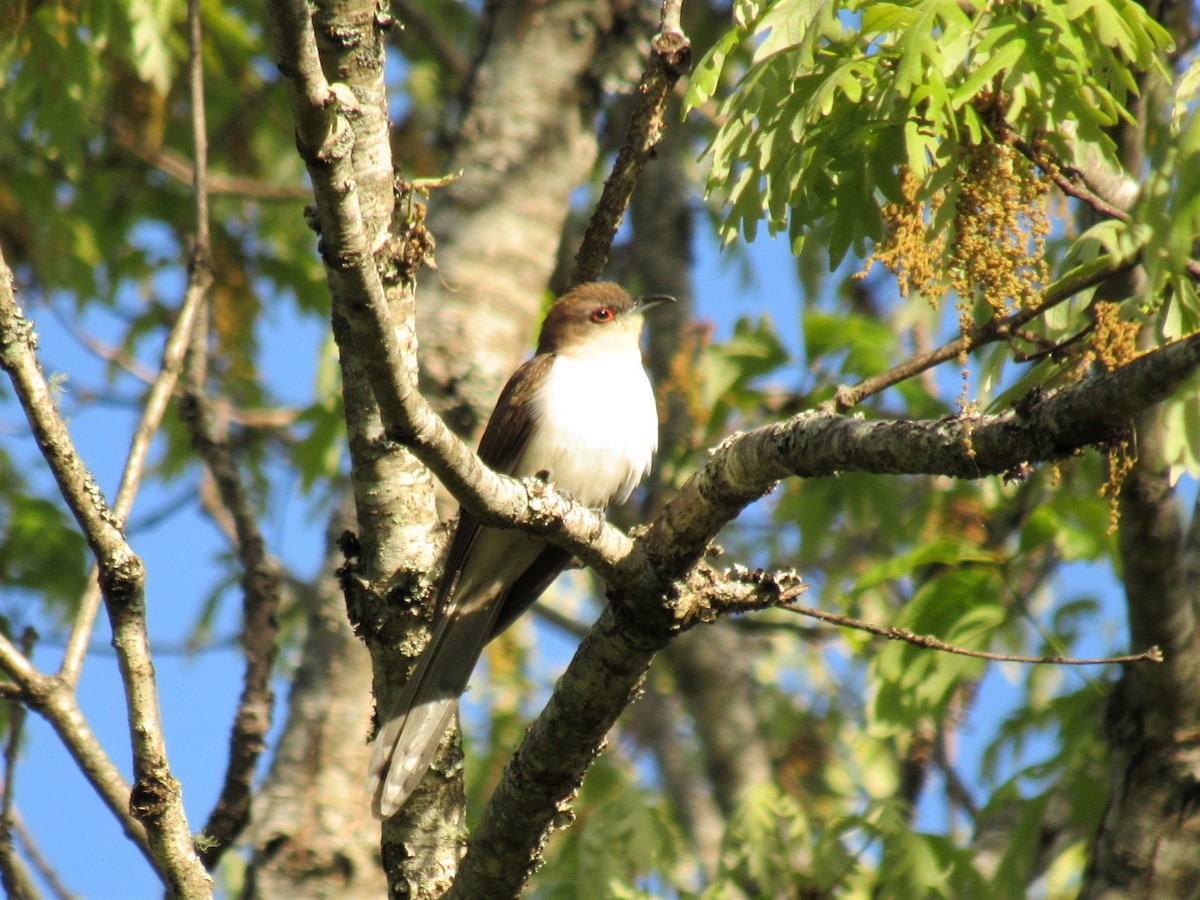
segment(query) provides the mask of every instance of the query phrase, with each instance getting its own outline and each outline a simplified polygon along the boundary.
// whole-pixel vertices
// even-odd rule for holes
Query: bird
[[[578,502],[597,509],[625,501],[649,471],[658,442],[658,415],[654,393],[643,366],[640,341],[645,310],[674,298],[658,294],[634,298],[614,282],[593,282],[576,286],[551,304],[542,326],[534,355],[514,372],[501,392],[480,441],[477,454],[492,470],[519,478],[542,475]],[[367,779],[374,814],[380,820],[392,817],[404,804],[426,773],[486,643],[512,624],[569,564],[572,554],[536,536],[516,530],[484,526],[464,508],[451,538],[436,594],[438,615],[426,650],[376,735]]]

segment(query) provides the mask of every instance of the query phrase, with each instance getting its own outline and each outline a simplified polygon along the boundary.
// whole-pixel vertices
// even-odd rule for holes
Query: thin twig
[[[127,125],[115,118],[111,118],[104,124],[108,134],[116,143],[139,159],[157,169],[176,181],[191,185],[194,175],[194,164],[183,155],[167,147],[152,149]],[[268,202],[295,202],[304,200],[310,195],[306,188],[289,185],[273,185],[249,178],[227,175],[214,175],[209,178],[210,194],[227,195]]]
[[[397,15],[402,26],[402,37],[411,28],[414,36],[423,48],[433,54],[460,84],[470,75],[469,62],[462,52],[447,38],[446,30],[437,23],[422,9],[420,4],[407,0],[392,0],[391,4]]]
[[[179,314],[165,344],[160,371],[147,396],[142,416],[134,435],[112,511],[120,527],[124,525],[137,493],[150,448],[174,391],[191,335],[197,312],[206,296],[212,276],[207,254],[203,265],[193,265]],[[94,566],[88,580],[89,585],[81,601],[58,675],[72,686],[78,683],[100,600],[99,569]],[[207,172],[206,162],[198,157],[206,156],[206,140],[203,135],[203,105],[201,96],[199,115],[201,136],[197,146],[196,181],[205,182]],[[203,215],[203,236],[197,235],[197,246],[209,247],[206,192],[197,202],[197,216]],[[193,102],[193,117],[197,115]],[[193,81],[193,95],[197,88]]]
[[[131,815],[129,808],[130,787],[108,757],[78,708],[70,686],[59,678],[46,676],[37,671],[26,656],[4,636],[0,633],[0,667],[17,685],[15,698],[10,690],[4,692],[8,699],[18,699],[45,718],[55,731],[83,774],[122,826],[126,834],[155,869],[162,870],[150,848],[143,825]]]
[[[38,893],[27,869],[16,853],[13,839],[14,819],[15,769],[26,712],[25,704],[15,700],[9,702],[8,735],[3,754],[4,779],[0,800],[0,880],[8,896],[20,900],[36,898]],[[32,628],[26,627],[21,639],[20,652],[26,658],[30,658],[37,635]]]
[[[1036,147],[1006,127],[1005,136],[1010,144],[1031,162],[1048,175],[1055,185],[1065,194],[1081,201],[1103,217],[1116,219],[1122,222],[1128,222],[1132,219],[1128,212],[1100,196],[1088,183],[1083,173],[1074,167],[1063,165],[1043,143]]]
[[[190,276],[189,281],[179,313],[165,343],[160,371],[147,395],[141,419],[132,439],[129,452],[112,510],[118,522],[123,525],[128,516],[140,485],[150,448],[175,389],[198,310],[207,293],[207,287]],[[101,597],[98,579],[98,569],[94,566],[88,580],[89,586],[82,598],[58,675],[71,685],[77,685]]]
[[[225,427],[220,423],[206,391],[208,363],[207,318],[203,311],[192,336],[191,348],[185,364],[185,385],[179,411],[217,488],[217,494],[232,523],[239,561],[242,567],[243,609],[242,644],[247,663],[241,696],[230,739],[230,757],[220,795],[202,831],[203,840],[198,842],[202,862],[211,870],[248,821],[253,777],[272,720],[273,698],[270,681],[276,654],[277,613],[281,589],[278,569],[267,554],[251,500],[229,444]],[[208,286],[212,279],[207,174],[207,143],[203,89],[201,0],[188,0],[190,85],[192,100],[192,125],[196,166],[194,179],[196,236],[191,267],[194,278]]]
[[[1073,296],[1114,276],[1130,270],[1138,264],[1139,258],[1118,261],[1107,256],[1099,260],[1079,266],[1043,290],[1040,302],[1035,306],[1021,309],[974,327],[964,334],[931,351],[917,356],[886,371],[865,379],[853,387],[841,386],[836,390],[834,399],[823,405],[827,411],[844,412],[871,396],[934,367],[987,344],[1011,338],[1016,330]]]
[[[209,205],[210,182],[208,168],[208,142],[204,93],[204,77],[202,51],[202,15],[199,0],[188,0],[189,84],[191,112],[191,126],[194,161],[192,176],[196,223],[195,254],[202,256],[211,264],[211,247]]]
[[[27,867],[16,852],[10,836],[5,836],[0,843],[0,884],[4,889],[6,898],[13,900],[40,900],[40,894]]]
[[[132,440],[126,464],[111,514],[122,524],[127,518],[138,490],[150,448],[174,391],[198,307],[204,295],[197,285],[189,283],[179,314],[165,344],[161,370],[147,396],[143,413]],[[94,566],[89,578],[89,586],[81,601],[58,675],[72,685],[77,684],[98,609],[101,595],[97,578],[98,569]]]
[[[813,608],[789,603],[781,604],[780,608],[843,627],[859,630],[891,640],[897,640],[923,648],[991,661],[1033,664],[1084,665],[1100,665],[1145,662],[1162,663],[1163,659],[1161,650],[1157,646],[1138,654],[1097,658],[1080,658],[1060,656],[1044,656],[1038,657],[1002,654],[967,649],[949,644],[931,636],[920,634],[895,626],[883,626]]]
[[[123,348],[113,346],[80,328],[71,318],[52,306],[50,310],[60,324],[81,344],[97,357],[118,367],[128,375],[148,386],[153,386],[161,376],[161,371],[153,372]],[[223,398],[218,411],[222,419],[242,426],[267,430],[279,430],[291,425],[299,418],[301,411],[294,407],[238,407]],[[143,407],[144,397],[127,397],[86,387],[74,386],[72,396],[79,400],[102,403],[124,408]]]
[[[101,359],[119,368],[139,381],[151,386],[160,375],[143,364],[131,353],[123,348],[113,346],[86,332],[80,325],[77,316],[66,314],[55,305],[51,303],[49,310],[56,320],[75,340]]]
[[[1099,194],[1088,182],[1085,174],[1073,166],[1066,164],[1043,142],[1030,143],[1017,135],[1007,122],[1002,122],[1000,138],[1009,143],[1030,161],[1050,177],[1052,181],[1063,193],[1084,203],[1101,216],[1127,223],[1132,221],[1132,216],[1124,209]],[[1188,258],[1185,268],[1191,278],[1200,280],[1200,260]]]
[[[973,824],[977,822],[979,809],[967,786],[960,777],[951,760],[947,743],[949,736],[944,729],[939,729],[933,744],[933,763],[944,779],[946,795],[949,801],[966,812]]]
[[[210,869],[243,828],[248,819],[253,777],[272,719],[273,697],[270,680],[276,655],[277,613],[281,592],[279,570],[266,551],[265,542],[256,522],[253,505],[244,486],[225,433],[220,429],[202,390],[188,392],[180,407],[195,444],[214,480],[222,506],[232,522],[239,561],[242,567],[243,611],[242,646],[247,660],[243,688],[230,739],[230,759],[220,797],[204,828],[205,844],[200,853]]]
[[[156,658],[171,657],[194,658],[204,654],[237,650],[240,645],[240,633],[232,632],[222,636],[196,640],[187,638],[171,641],[156,640],[151,647]],[[115,650],[107,643],[95,641],[89,650],[89,655],[111,658],[115,657]],[[65,642],[65,637],[51,633],[40,636],[39,643],[42,647],[62,646]],[[21,699],[23,695],[19,688],[10,684],[6,687],[13,688],[12,697],[5,699]]]
[[[4,765],[4,778],[3,791],[0,797],[0,842],[11,842],[11,833],[9,828],[14,804],[15,767],[26,710],[24,703],[10,703],[9,718],[9,731],[3,759]],[[21,639],[20,651],[25,658],[30,658],[37,636],[32,628],[26,627]]]
[[[680,28],[680,0],[669,0],[663,4],[660,32],[651,40],[651,58],[637,89],[637,98],[626,136],[583,237],[570,278],[571,285],[598,279],[607,261],[611,246],[642,170],[661,141],[666,104],[674,86],[691,63],[691,44]]]
[[[836,629],[800,625],[796,623],[758,616],[760,617],[745,617],[734,620],[734,627],[747,634],[776,634],[784,631],[791,637],[814,643],[819,643],[831,640],[838,634]]]
[[[23,855],[47,887],[56,900],[76,900],[77,895],[69,890],[41,851],[18,811],[14,809],[13,818],[13,830],[21,845]]]
[[[590,625],[565,614],[553,608],[544,600],[539,600],[534,605],[531,610],[535,617],[576,639],[581,639],[586,636],[590,629]]]

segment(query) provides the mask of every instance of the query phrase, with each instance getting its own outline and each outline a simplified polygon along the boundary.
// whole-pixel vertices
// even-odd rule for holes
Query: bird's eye
[[[610,322],[614,317],[613,311],[607,307],[599,307],[592,311],[590,318],[592,322],[600,324]]]

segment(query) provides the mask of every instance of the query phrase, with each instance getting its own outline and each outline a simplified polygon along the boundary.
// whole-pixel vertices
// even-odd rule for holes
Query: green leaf
[[[861,574],[852,589],[855,594],[883,583],[910,576],[920,570],[931,566],[976,563],[995,565],[1000,561],[996,554],[978,548],[949,538],[945,538],[915,548],[911,551],[890,558],[869,568]]]
[[[923,717],[942,717],[956,688],[963,680],[979,678],[985,664],[983,660],[892,641],[882,648],[871,661],[873,691],[869,708],[870,725],[876,734],[900,733],[914,727]],[[972,650],[986,649],[994,632],[1005,621],[1006,613],[1000,603],[999,580],[993,567],[970,566],[951,570],[928,580],[915,593],[894,624],[920,635],[930,635],[954,646]]]
[[[826,5],[826,0],[777,0],[757,24],[756,33],[762,38],[754,53],[753,62],[758,63],[783,50],[795,47],[799,44],[818,15]]]
[[[973,68],[951,95],[951,104],[957,110],[974,99],[983,88],[988,87],[1000,72],[1014,67],[1026,53],[1027,47],[1024,36],[1016,32],[1015,27],[998,27],[989,34],[989,43],[999,45],[989,54],[982,53],[982,45],[976,59],[982,58],[982,62]]]
[[[716,92],[725,63],[729,54],[739,42],[739,33],[735,30],[731,30],[723,35],[719,41],[712,46],[692,71],[683,105],[685,114],[709,101]]]
[[[1176,81],[1172,98],[1171,123],[1177,134],[1185,117],[1192,108],[1194,101],[1200,93],[1200,55],[1196,55]]]
[[[911,28],[919,12],[911,6],[898,3],[878,2],[865,5],[862,14],[862,31],[865,36],[869,36],[904,31]]]
[[[736,322],[733,336],[727,341],[712,345],[706,349],[702,365],[704,374],[703,385],[703,402],[708,406],[714,406],[728,395],[745,389],[753,379],[771,372],[788,361],[789,354],[776,333],[769,317],[763,316],[754,321],[744,317]]]
[[[59,607],[64,620],[82,595],[87,577],[87,544],[73,523],[58,507],[44,499],[15,494],[0,499],[0,584],[38,592]]]
[[[133,61],[139,75],[144,80],[153,84],[160,94],[166,94],[169,90],[175,64],[167,42],[180,5],[172,0],[128,0],[127,8],[133,48]]]

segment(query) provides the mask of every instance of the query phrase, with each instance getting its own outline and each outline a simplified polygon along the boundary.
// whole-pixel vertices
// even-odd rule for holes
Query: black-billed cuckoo
[[[640,344],[643,312],[649,305],[673,298],[657,296],[634,299],[614,283],[589,283],[570,290],[550,308],[542,327],[535,356],[519,367],[504,387],[480,441],[478,456],[493,470],[520,478],[546,472],[557,487],[581,503],[597,508],[624,501],[649,470],[659,435],[655,398],[642,364]],[[377,735],[368,778],[374,814],[380,819],[390,817],[403,805],[426,772],[485,644],[528,608],[570,561],[570,553],[528,533],[484,527],[464,509],[452,537],[437,594],[437,609],[444,609],[418,665]]]

